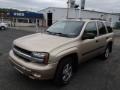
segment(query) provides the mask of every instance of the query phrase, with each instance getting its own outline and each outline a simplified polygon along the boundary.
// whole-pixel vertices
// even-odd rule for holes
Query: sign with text
[[[44,18],[43,14],[39,13],[31,12],[10,12],[6,14],[8,15],[7,16],[11,17],[20,18],[42,18],[40,19]]]

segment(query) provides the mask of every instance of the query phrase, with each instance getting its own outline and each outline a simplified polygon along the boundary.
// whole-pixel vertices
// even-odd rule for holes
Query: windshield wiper
[[[48,31],[45,31],[50,34],[55,35],[56,33]]]
[[[58,32],[53,32],[47,31],[47,33],[54,35],[65,37],[70,37],[70,35],[64,34],[59,32],[57,33]]]
[[[71,37],[69,35],[62,33],[55,33],[55,35],[66,37]]]

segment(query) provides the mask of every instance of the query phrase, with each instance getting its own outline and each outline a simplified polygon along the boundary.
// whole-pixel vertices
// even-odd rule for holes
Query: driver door
[[[95,36],[95,37],[90,39],[86,39],[82,40],[80,47],[81,50],[80,51],[82,58],[83,61],[85,61],[97,55],[98,51],[98,46],[97,42],[98,44],[97,38],[98,34],[97,25],[95,21],[91,22],[87,22],[89,23],[86,25],[83,35],[82,36],[83,38],[85,34],[89,33],[90,34],[94,34]]]

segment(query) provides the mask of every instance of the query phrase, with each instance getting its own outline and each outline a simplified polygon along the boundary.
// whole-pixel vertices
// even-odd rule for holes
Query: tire
[[[5,27],[3,26],[1,26],[1,30],[5,30]]]
[[[110,54],[110,46],[107,46],[104,53],[102,55],[103,60],[107,60],[109,58]]]
[[[66,58],[60,62],[56,72],[55,79],[54,80],[55,84],[60,85],[67,85],[70,81],[72,77],[73,73],[73,67],[71,58]]]
[[[5,30],[6,28],[3,26],[1,26],[1,30]]]

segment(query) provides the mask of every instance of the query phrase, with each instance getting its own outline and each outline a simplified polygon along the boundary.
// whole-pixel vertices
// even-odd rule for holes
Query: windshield
[[[60,36],[69,37],[74,38],[72,37],[77,37],[80,33],[84,24],[84,22],[82,21],[62,21],[58,22],[54,24],[49,28],[47,30],[48,34],[59,35]]]

